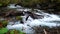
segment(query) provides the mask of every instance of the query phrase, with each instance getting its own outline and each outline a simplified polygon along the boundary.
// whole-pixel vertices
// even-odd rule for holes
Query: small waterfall
[[[31,18],[31,16],[28,17],[28,20],[26,21],[26,18],[28,16],[28,14],[25,14],[25,16],[21,16],[23,19],[24,24],[14,24],[14,25],[7,25],[7,27],[8,29],[21,29],[23,31],[27,33],[31,32],[30,33],[33,33],[34,31],[31,27],[34,27],[34,26],[40,26],[41,25],[41,26],[47,26],[51,28],[53,27],[60,26],[60,17],[58,15],[55,15],[55,14],[48,14],[48,13],[43,12],[42,10],[34,9],[34,10],[37,10],[37,12],[35,12],[35,14],[44,16],[44,18],[41,19],[33,19],[33,18]],[[25,12],[28,11],[30,9],[22,10],[22,9],[18,9],[22,11],[25,11]],[[17,8],[14,6],[14,4],[12,6],[9,6],[13,8]],[[30,25],[28,26],[28,25]],[[30,26],[32,26],[30,27]],[[16,22],[17,23],[17,22]],[[22,29],[23,29],[23,30]],[[33,31],[33,32],[32,31]]]
[[[10,4],[10,5],[6,7],[11,8],[15,8],[13,9],[18,8],[16,9],[20,8],[18,9],[22,8],[24,8],[20,6],[15,4]]]
[[[16,8],[15,4],[11,4],[7,7],[10,8]]]

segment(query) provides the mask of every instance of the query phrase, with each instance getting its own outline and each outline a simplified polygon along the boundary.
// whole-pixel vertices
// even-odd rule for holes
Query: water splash
[[[60,17],[58,15],[55,15],[55,14],[48,14],[48,13],[44,13],[43,11],[40,10],[37,10],[38,12],[35,13],[36,14],[44,16],[44,18],[41,19],[34,19],[29,16],[28,20],[26,21],[26,17],[27,17],[27,15],[21,17],[23,17],[24,24],[16,24],[11,26],[11,25],[7,25],[7,27],[8,29],[21,29],[22,30],[23,29],[24,32],[29,33],[29,32],[32,33],[32,30],[34,32],[34,30],[31,27],[42,25],[41,26],[47,26],[51,28],[53,27],[60,26]],[[30,28],[29,26],[31,26]],[[16,23],[18,23],[16,22]],[[28,25],[30,25],[28,26]]]
[[[14,4],[10,4],[10,5],[6,7],[11,8],[15,8],[13,9],[18,8],[16,9],[21,8],[22,8],[24,7]]]

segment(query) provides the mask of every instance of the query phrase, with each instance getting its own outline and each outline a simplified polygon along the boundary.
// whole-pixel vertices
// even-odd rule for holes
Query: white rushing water
[[[21,17],[23,17],[23,20],[25,23],[24,24],[7,25],[7,27],[8,29],[19,29],[27,33],[30,33],[33,34],[34,30],[31,27],[42,25],[41,26],[48,26],[49,27],[52,28],[52,27],[60,26],[60,17],[58,15],[55,15],[55,14],[48,14],[48,13],[44,13],[43,11],[40,10],[38,10],[38,12],[36,14],[44,16],[44,18],[41,19],[34,19],[29,16],[28,20],[26,21],[26,18],[27,16],[26,15]],[[28,26],[28,25],[30,25]],[[21,10],[21,9],[20,9]],[[35,10],[36,10],[36,9]],[[26,10],[25,10],[26,11]],[[17,23],[17,22],[16,23]],[[20,22],[19,22],[20,23]],[[29,27],[30,26],[30,27]],[[23,29],[23,30],[22,29]],[[32,31],[33,31],[33,32]]]
[[[15,6],[15,4],[10,4],[10,5],[6,7],[11,8],[24,8],[18,5]]]

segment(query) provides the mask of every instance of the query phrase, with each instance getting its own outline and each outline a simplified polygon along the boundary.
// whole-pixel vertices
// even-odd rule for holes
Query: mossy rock
[[[27,34],[21,31],[15,30],[16,29],[8,31],[11,33],[9,34]]]
[[[16,16],[17,21],[18,20],[22,20],[22,17],[20,16]]]
[[[4,20],[1,21],[1,22],[3,25],[3,27],[6,27],[8,23],[8,21]]]
[[[20,0],[0,0],[0,8],[2,6],[3,7],[8,5],[12,3],[13,4],[14,3],[15,4],[19,3]]]
[[[0,6],[5,6],[10,3],[8,2],[11,0],[0,0]]]

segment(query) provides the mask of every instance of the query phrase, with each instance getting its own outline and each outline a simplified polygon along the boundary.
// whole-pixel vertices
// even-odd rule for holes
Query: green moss
[[[2,6],[1,2],[0,5],[1,6]]]
[[[29,7],[39,3],[39,0],[22,0],[22,4],[21,2],[22,6],[29,6]]]
[[[10,34],[14,34],[14,30],[12,30],[11,29]]]
[[[19,3],[19,0],[0,0],[0,6],[6,6],[12,3],[16,4]]]
[[[60,3],[60,0],[0,0],[0,6],[7,6],[7,5],[12,3],[13,4],[18,4],[19,2],[19,5],[30,7],[33,6],[33,7],[38,4],[40,4],[47,3],[45,4],[49,3],[47,4],[52,3]]]
[[[16,30],[10,30],[10,32],[9,30],[10,34],[26,34],[24,32]]]
[[[9,4],[9,0],[0,0],[1,7],[2,6],[7,6],[5,5]]]
[[[6,27],[8,23],[8,21],[4,20],[1,21],[1,22],[3,25],[3,27]]]
[[[20,16],[16,16],[17,21],[18,20],[22,20],[22,17]]]

